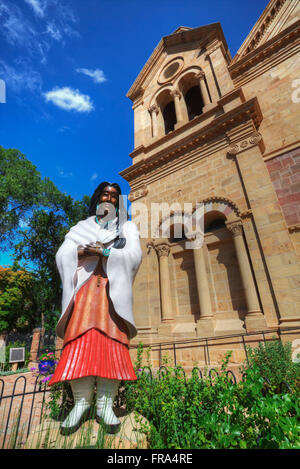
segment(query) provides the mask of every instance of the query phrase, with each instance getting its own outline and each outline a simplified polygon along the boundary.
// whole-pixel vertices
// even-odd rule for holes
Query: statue
[[[120,380],[137,380],[129,354],[129,341],[137,334],[132,311],[132,284],[142,259],[139,233],[135,224],[129,220],[123,201],[120,188],[117,183],[102,182],[97,188],[92,196],[89,211],[89,217],[71,228],[56,255],[56,261],[63,287],[62,312],[56,328],[57,335],[64,339],[63,348],[60,360],[50,382],[50,386],[58,382],[67,381],[71,384],[75,405],[61,426],[61,433],[69,434],[77,430],[85,417],[91,405],[96,384],[96,421],[103,421],[111,433],[116,432],[120,423],[112,408]]]

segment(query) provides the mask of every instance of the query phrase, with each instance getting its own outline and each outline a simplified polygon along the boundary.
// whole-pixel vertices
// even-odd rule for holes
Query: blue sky
[[[131,103],[126,94],[145,63],[162,37],[170,34],[180,26],[196,27],[215,22],[221,23],[231,54],[234,55],[268,3],[268,0],[241,1],[237,0],[114,0],[0,0],[0,78],[6,82],[6,103],[0,103],[0,144],[6,148],[17,148],[33,162],[42,175],[50,178],[58,188],[79,199],[85,194],[91,194],[100,181],[109,180],[119,182],[125,194],[129,192],[129,185],[117,174],[132,163],[129,154],[133,149],[133,114]]]

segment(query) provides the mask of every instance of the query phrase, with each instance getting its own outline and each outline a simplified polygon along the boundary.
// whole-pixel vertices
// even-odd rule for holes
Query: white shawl
[[[63,291],[62,302],[62,313],[56,328],[56,332],[59,337],[63,338],[66,324],[77,292],[80,288],[91,276],[99,260],[99,256],[83,256],[78,262],[78,247],[83,246],[89,243],[94,243],[103,239],[100,226],[95,221],[95,215],[80,222],[72,228],[66,236],[62,245],[59,249],[56,255],[56,262],[62,282]],[[112,235],[108,230],[107,235],[113,239],[106,238],[106,247],[111,249],[109,257],[104,259],[103,266],[109,279],[109,295],[111,299],[115,310],[118,315],[125,320],[129,330],[130,338],[134,337],[137,333],[134,321],[132,307],[132,285],[142,259],[142,254],[140,243],[139,233],[135,224],[131,221],[127,221],[122,225],[120,237],[126,237],[126,245],[121,249],[117,249],[112,247],[116,234]]]

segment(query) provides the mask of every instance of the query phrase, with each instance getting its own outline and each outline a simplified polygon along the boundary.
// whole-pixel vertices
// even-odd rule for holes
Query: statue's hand
[[[78,250],[78,255],[79,257],[84,256],[91,256],[102,255],[102,247],[98,245],[92,244],[90,244],[80,248]]]

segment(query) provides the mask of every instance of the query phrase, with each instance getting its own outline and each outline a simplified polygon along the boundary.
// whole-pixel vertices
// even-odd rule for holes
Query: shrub
[[[278,392],[282,382],[286,382],[294,390],[300,383],[300,363],[294,363],[292,360],[292,346],[290,342],[284,344],[279,340],[273,340],[265,343],[260,342],[258,346],[254,348],[248,347],[247,348],[248,363],[245,363],[244,370],[255,365],[258,369],[261,376],[265,378]]]
[[[300,448],[299,439],[300,427],[297,418],[299,414],[299,394],[295,392],[291,393],[275,393],[271,387],[265,392],[264,381],[259,367],[254,361],[252,366],[244,370],[243,380],[237,383],[229,381],[226,371],[230,353],[222,363],[222,369],[212,377],[206,370],[202,379],[195,372],[188,379],[184,374],[182,369],[165,366],[162,373],[154,376],[150,366],[140,370],[137,382],[125,382],[124,398],[128,411],[134,410],[145,417],[150,422],[143,427],[148,436],[150,447],[154,449],[169,448],[181,449],[204,448],[210,449],[267,448]]]

